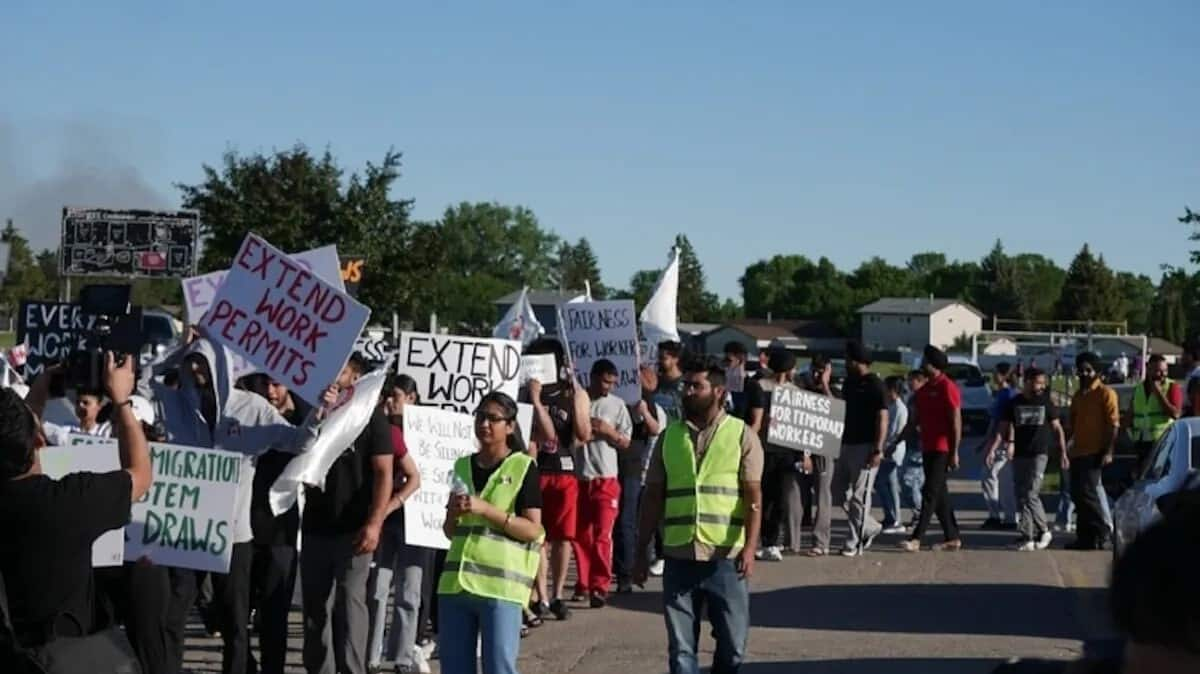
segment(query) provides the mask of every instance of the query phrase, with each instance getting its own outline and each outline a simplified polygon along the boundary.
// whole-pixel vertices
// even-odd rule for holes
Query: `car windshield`
[[[957,382],[962,382],[969,386],[979,386],[987,384],[979,368],[974,365],[962,363],[952,363],[947,366],[945,372],[949,377]]]
[[[1173,425],[1162,436],[1159,440],[1146,464],[1142,477],[1144,479],[1153,481],[1158,480],[1170,473],[1172,451],[1179,426]]]
[[[162,344],[171,342],[175,337],[169,318],[163,316],[151,315],[143,316],[143,332],[147,343]]]

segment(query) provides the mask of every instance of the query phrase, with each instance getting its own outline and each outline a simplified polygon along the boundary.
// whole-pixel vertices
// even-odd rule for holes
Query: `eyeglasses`
[[[481,412],[476,412],[474,416],[477,422],[486,421],[493,424],[513,421],[513,418],[504,415],[496,414],[492,414]]]

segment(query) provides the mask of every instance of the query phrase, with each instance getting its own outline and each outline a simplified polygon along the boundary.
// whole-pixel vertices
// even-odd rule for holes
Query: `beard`
[[[702,417],[711,409],[715,399],[714,395],[703,396],[698,394],[684,397],[682,404],[685,412],[689,417]]]
[[[1086,386],[1090,386],[1095,379],[1096,379],[1096,375],[1080,375],[1079,378],[1081,385]]]

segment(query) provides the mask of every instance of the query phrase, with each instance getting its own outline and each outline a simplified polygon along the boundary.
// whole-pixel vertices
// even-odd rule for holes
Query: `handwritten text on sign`
[[[319,404],[321,392],[335,380],[353,349],[354,342],[369,318],[370,311],[257,236],[250,233],[245,239],[230,271],[202,322],[209,337],[223,343],[277,380],[288,385],[310,403]]]
[[[27,343],[29,348],[24,374],[28,379],[39,375],[47,365],[66,360],[70,353],[78,347],[85,333],[94,323],[96,317],[84,313],[79,304],[22,300],[17,325],[17,343]]]
[[[790,385],[776,387],[772,397],[768,433],[768,443],[836,459],[840,453],[842,436],[844,428],[845,404],[842,400],[803,390]]]
[[[639,348],[634,304],[632,300],[567,303],[559,306],[564,323],[563,328],[571,353],[577,379],[583,387],[588,385],[592,366],[597,360],[606,359],[616,364],[619,377],[617,386],[613,393],[627,402],[634,403],[641,397],[638,363]]]
[[[516,399],[521,365],[521,344],[516,341],[418,333],[402,333],[397,359],[397,373],[410,375],[417,383],[419,403],[471,414],[481,398],[497,389]]]
[[[451,489],[451,475],[455,461],[476,451],[473,416],[429,407],[408,406],[404,410],[404,435],[406,444],[421,474],[421,489],[406,502],[404,509],[406,544],[448,550],[449,543],[442,531]]]

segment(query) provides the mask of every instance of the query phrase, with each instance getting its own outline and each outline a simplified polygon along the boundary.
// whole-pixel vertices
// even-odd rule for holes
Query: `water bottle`
[[[451,495],[458,496],[467,495],[471,492],[468,486],[457,473],[456,471],[452,470],[449,473],[449,480],[451,487]]]

